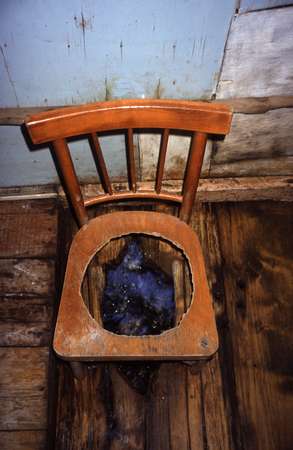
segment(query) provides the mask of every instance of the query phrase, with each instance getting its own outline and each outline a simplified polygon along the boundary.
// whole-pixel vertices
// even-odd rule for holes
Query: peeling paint
[[[157,2],[157,0],[139,1],[139,8],[134,8],[131,1],[108,0],[102,5],[96,1],[64,0],[55,4],[53,14],[51,8],[44,8],[44,2],[32,0],[16,0],[7,3],[0,17],[1,70],[0,79],[1,107],[58,105],[75,104],[119,98],[144,97],[193,99],[201,97],[209,99],[215,89],[214,73],[219,71],[225,40],[231,17],[234,12],[234,0],[208,1],[203,0],[175,2],[178,7],[170,8],[169,2]],[[26,148],[22,137],[14,130],[1,128],[1,132],[0,175],[1,185],[12,185],[56,182],[56,173],[47,150],[38,153],[38,163],[33,164],[31,152]],[[121,174],[122,152],[118,156],[120,143],[116,142],[107,149],[110,170],[117,176]],[[76,162],[76,170],[82,174],[84,180],[94,176],[91,166],[90,155],[84,158],[84,153],[77,149],[77,153],[83,156]],[[171,138],[170,155],[185,151],[179,142],[173,145]]]
[[[159,79],[154,92],[154,96],[153,97],[158,99],[162,98],[163,91],[164,91],[163,87],[161,83],[161,79]]]
[[[105,101],[108,101],[112,99],[112,87],[109,83],[107,77],[105,79]]]

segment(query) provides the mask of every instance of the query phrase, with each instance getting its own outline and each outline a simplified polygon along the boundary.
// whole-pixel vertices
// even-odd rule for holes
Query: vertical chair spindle
[[[155,189],[158,194],[161,192],[162,182],[166,156],[169,134],[169,129],[164,129],[161,139],[159,156],[158,163],[156,178]]]
[[[129,189],[134,192],[136,192],[136,180],[135,159],[134,153],[133,136],[133,129],[129,128],[127,131],[127,143],[126,147],[127,155],[127,167],[128,171]]]
[[[111,195],[113,194],[112,186],[110,180],[106,166],[104,158],[98,138],[96,134],[95,133],[91,133],[90,138],[90,143],[97,159],[98,166],[100,178],[105,192]]]
[[[53,141],[54,152],[56,156],[59,166],[61,170],[64,181],[68,194],[76,215],[79,225],[82,226],[88,222],[88,218],[83,199],[79,183],[77,177],[70,154],[69,148],[65,139],[58,139]]]
[[[207,133],[195,132],[193,135],[187,165],[183,188],[183,201],[181,206],[179,215],[180,219],[188,223],[190,219],[192,209],[198,185],[205,149],[207,138]]]

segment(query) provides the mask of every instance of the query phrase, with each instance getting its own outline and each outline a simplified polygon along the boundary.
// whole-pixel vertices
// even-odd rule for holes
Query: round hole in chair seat
[[[193,289],[188,261],[182,250],[170,241],[164,238],[142,233],[131,233],[120,237],[115,237],[105,244],[94,256],[87,267],[83,280],[81,292],[84,302],[93,318],[97,321],[106,329],[113,332],[103,320],[106,316],[103,313],[103,298],[106,281],[106,275],[109,268],[117,267],[126,251],[130,243],[136,242],[143,253],[143,264],[147,267],[148,277],[154,272],[160,275],[165,282],[173,286],[174,294],[175,312],[172,311],[172,316],[174,320],[166,326],[166,322],[158,315],[158,321],[154,319],[154,331],[143,332],[141,325],[136,325],[138,332],[133,329],[131,335],[160,334],[168,329],[178,326],[184,314],[188,311],[192,297]],[[141,317],[138,322],[146,324],[155,316],[153,311],[149,314],[149,308],[144,308],[141,313]],[[126,309],[121,317],[126,323],[128,317],[134,319],[128,312],[128,305],[125,305]],[[117,327],[117,334],[129,334],[129,332],[119,331]],[[129,307],[133,309],[133,304],[137,300],[131,300]],[[131,331],[131,324],[125,327]],[[143,272],[138,279],[143,279]]]

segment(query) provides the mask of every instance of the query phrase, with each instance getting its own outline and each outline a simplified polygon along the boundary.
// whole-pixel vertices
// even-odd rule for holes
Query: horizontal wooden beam
[[[293,107],[293,96],[270,96],[268,97],[250,97],[236,98],[220,99],[216,99],[215,102],[220,103],[224,103],[232,107],[234,113],[251,114],[261,114],[271,110],[285,108],[289,108]]]
[[[219,178],[200,179],[197,195],[197,201],[206,202],[240,201],[261,200],[293,201],[293,178],[288,176],[268,176],[264,177]],[[37,199],[57,197],[66,198],[62,188],[57,186],[35,186],[33,187],[5,188],[0,188],[0,201],[31,199]],[[99,194],[103,194],[102,186],[98,184],[85,184],[82,188],[84,198],[88,199]],[[181,189],[181,181],[177,180],[168,180],[164,182],[163,190],[177,195]],[[153,189],[153,181],[138,183],[138,190],[149,190]],[[126,180],[125,182],[113,183],[113,188],[116,192],[128,189]]]
[[[231,106],[233,109],[234,113],[253,114],[261,114],[273,109],[288,108],[293,107],[293,96],[272,96],[268,97],[247,97],[239,98],[217,99],[213,101],[219,103],[224,103]],[[7,108],[0,108],[0,125],[22,125],[26,117],[36,114],[40,112],[63,108],[67,105],[61,105],[63,106],[29,107]]]
[[[196,200],[202,202],[246,201],[255,200],[266,200],[293,201],[293,178],[287,177],[277,177],[254,177],[201,179],[199,183]],[[163,185],[162,191],[166,190],[171,193],[178,194],[181,190],[182,182],[177,180],[168,180]],[[88,184],[83,187],[83,194],[86,199],[103,192],[101,186]],[[138,183],[138,190],[149,190],[153,188],[153,181]],[[126,183],[120,183],[113,187],[122,191],[128,188]]]

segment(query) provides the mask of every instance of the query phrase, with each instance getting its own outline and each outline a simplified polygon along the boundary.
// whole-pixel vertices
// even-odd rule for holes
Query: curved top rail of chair
[[[138,99],[134,100],[121,100],[95,103],[72,107],[67,107],[44,112],[28,117],[25,122],[33,144],[39,144],[64,138],[87,134],[92,132],[133,128],[165,128],[181,130],[196,131],[211,134],[227,134],[230,128],[232,116],[230,108],[224,105],[197,101],[160,100],[150,99]]]

